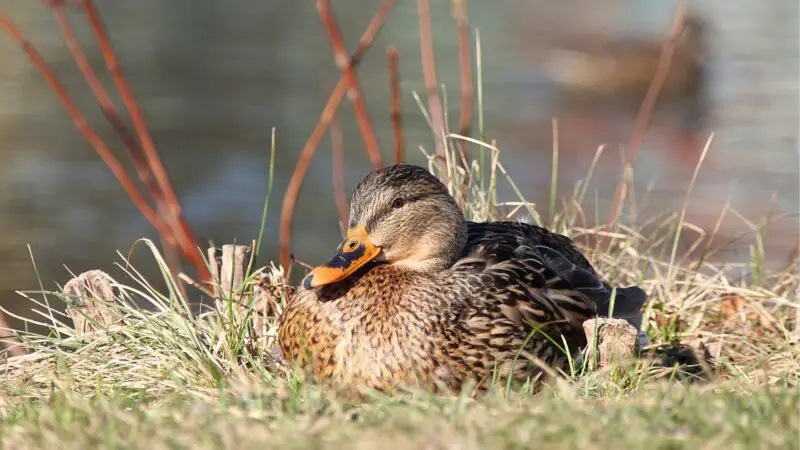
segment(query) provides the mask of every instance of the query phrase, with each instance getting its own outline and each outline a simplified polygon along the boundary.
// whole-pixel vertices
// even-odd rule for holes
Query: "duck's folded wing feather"
[[[565,259],[583,269],[595,274],[595,270],[571,239],[563,235],[555,233],[541,227],[526,223],[506,221],[479,223],[468,222],[468,241],[464,251],[464,256],[472,254],[476,248],[491,242],[502,242],[504,249],[513,251],[515,246],[526,246],[531,247],[539,245],[548,247],[556,251]]]
[[[472,242],[470,253],[452,267],[453,278],[461,285],[465,302],[489,313],[498,313],[520,326],[524,321],[530,325],[553,327],[559,324],[577,328],[587,318],[595,315],[596,307],[592,297],[603,290],[602,282],[591,272],[570,263],[555,250],[524,239],[512,230],[506,232],[486,234],[479,242]]]
[[[579,326],[582,321],[595,315],[608,316],[613,302],[613,316],[626,319],[638,329],[641,323],[640,309],[646,298],[644,291],[636,287],[612,289],[597,273],[569,238],[529,224],[510,222],[469,223],[469,239],[464,257],[452,269],[464,279],[472,301],[502,304],[505,311],[516,307],[522,317],[535,316],[542,320],[567,321],[573,326]]]

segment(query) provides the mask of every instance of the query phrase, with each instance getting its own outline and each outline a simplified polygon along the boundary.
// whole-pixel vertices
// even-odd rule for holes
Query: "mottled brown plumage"
[[[566,342],[571,353],[586,345],[581,322],[599,313],[607,315],[611,290],[568,238],[529,224],[509,222],[468,223],[444,186],[425,169],[411,165],[394,165],[369,174],[357,187],[352,197],[349,235],[332,260],[311,272],[280,317],[279,340],[284,357],[312,373],[315,379],[354,389],[367,387],[386,391],[405,386],[442,386],[458,390],[470,379],[483,388],[493,376],[518,380],[535,379],[542,373],[537,363],[563,368],[568,356],[558,348]],[[636,287],[618,290],[615,311],[635,317],[646,296]]]

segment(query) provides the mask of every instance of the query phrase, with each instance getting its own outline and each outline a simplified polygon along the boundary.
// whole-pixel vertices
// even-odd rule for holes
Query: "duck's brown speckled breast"
[[[367,387],[382,390],[388,390],[407,385],[425,385],[437,380],[447,384],[452,372],[445,362],[452,349],[446,348],[453,340],[450,315],[459,308],[441,294],[450,288],[445,280],[429,275],[405,272],[380,264],[342,282],[316,290],[302,291],[295,296],[282,315],[279,331],[280,346],[286,358],[312,373],[317,380],[329,381],[351,387]]]

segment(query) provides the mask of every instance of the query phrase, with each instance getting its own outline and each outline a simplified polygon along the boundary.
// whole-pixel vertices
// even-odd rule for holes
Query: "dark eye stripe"
[[[375,227],[378,221],[382,220],[386,216],[390,214],[396,210],[390,202],[387,206],[382,207],[378,212],[369,219],[365,225],[367,233],[368,232],[372,231]],[[407,197],[403,197],[404,202],[404,206],[408,206],[409,204],[423,199],[430,195],[418,195]]]

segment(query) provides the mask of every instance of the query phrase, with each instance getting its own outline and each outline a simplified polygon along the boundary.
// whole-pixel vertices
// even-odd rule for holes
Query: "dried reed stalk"
[[[472,73],[472,66],[470,48],[470,41],[466,5],[466,0],[453,0],[453,14],[457,24],[458,34],[458,46],[460,81],[461,107],[459,126],[459,134],[463,136],[469,137],[472,119],[474,93]]]
[[[167,222],[172,229],[178,244],[184,256],[194,267],[200,279],[206,281],[210,279],[210,275],[200,253],[196,239],[182,213],[182,209],[172,186],[166,170],[160,158],[156,147],[145,121],[144,116],[123,73],[112,44],[93,0],[83,0],[83,4],[89,22],[100,47],[101,53],[114,83],[132,121],[149,167],[163,195],[163,200]]]
[[[435,59],[431,27],[430,10],[429,0],[417,0],[417,5],[419,20],[419,29],[421,52],[422,71],[428,99],[428,110],[433,127],[435,142],[436,155],[440,159],[440,163],[446,161],[444,141],[443,143],[445,129],[443,109],[439,95],[439,88],[437,79]]]
[[[348,222],[349,211],[345,185],[345,164],[343,134],[340,123],[336,114],[332,119],[329,131],[331,139],[332,159],[332,180],[335,204],[336,204],[342,226],[346,229]]]
[[[394,140],[394,163],[402,163],[404,159],[404,150],[405,146],[402,125],[401,103],[400,94],[400,82],[398,58],[398,52],[393,46],[387,50],[388,64],[390,75],[390,109],[390,117],[392,125]]]
[[[379,145],[363,96],[358,77],[348,56],[341,33],[333,15],[329,0],[317,0],[317,6],[320,17],[327,31],[333,51],[337,68],[342,72],[349,87],[348,96],[354,107],[357,120],[364,142],[366,151],[375,169],[380,169],[383,165]]]

